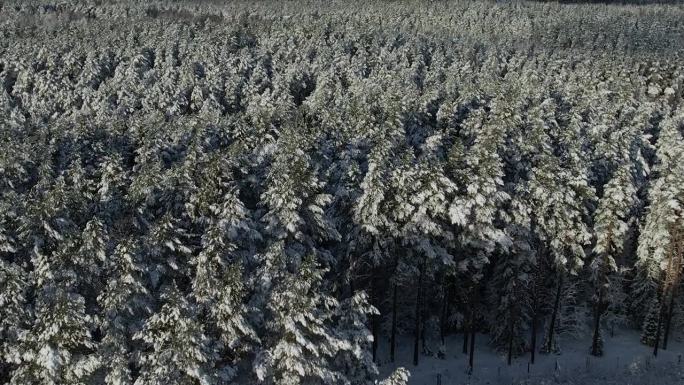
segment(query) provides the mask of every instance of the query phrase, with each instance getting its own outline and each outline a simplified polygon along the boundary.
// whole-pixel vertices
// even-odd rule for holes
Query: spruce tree
[[[648,346],[655,346],[656,339],[658,339],[657,332],[659,319],[661,315],[661,306],[659,301],[655,297],[651,303],[650,303],[643,322],[641,326],[642,331],[640,340],[644,344]]]

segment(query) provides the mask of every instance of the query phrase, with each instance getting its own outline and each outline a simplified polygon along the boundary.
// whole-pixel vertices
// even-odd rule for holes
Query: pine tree
[[[185,384],[193,382],[212,384],[220,381],[228,381],[234,374],[231,367],[217,367],[215,363],[218,359],[214,344],[206,335],[203,326],[199,321],[196,312],[196,306],[185,299],[175,286],[166,287],[162,297],[163,304],[159,310],[145,321],[143,328],[133,338],[142,341],[145,345],[145,349],[141,352],[140,363],[140,375],[135,381],[135,385],[178,384]]]
[[[359,361],[355,358],[350,362],[335,363],[336,357],[355,357],[363,347],[339,336],[340,324],[334,320],[334,315],[339,305],[338,301],[324,293],[321,284],[323,271],[317,267],[312,257],[306,257],[297,272],[288,274],[272,292],[268,304],[268,311],[272,314],[267,325],[267,335],[264,339],[264,350],[259,353],[254,364],[254,371],[258,381],[268,384],[300,384],[312,382],[351,384],[344,368],[350,365],[373,364],[367,360]],[[365,330],[365,325],[356,323],[355,328],[361,331]],[[363,371],[362,367],[357,367],[356,372]]]
[[[449,220],[448,216],[449,198],[455,189],[453,183],[443,174],[442,167],[436,160],[428,158],[414,165],[404,165],[393,173],[391,185],[394,192],[390,205],[392,222],[398,226],[398,235],[409,248],[408,262],[412,264],[417,276],[417,289],[414,336],[414,364],[418,364],[419,342],[423,342],[423,352],[427,350],[425,334],[425,309],[428,302],[426,295],[428,286],[424,283],[431,279],[435,271],[443,270],[454,265],[453,257],[441,243],[445,240],[448,242],[452,241],[452,235],[449,230]],[[409,156],[409,162],[413,161]]]
[[[222,283],[217,296],[210,309],[210,318],[217,328],[218,338],[222,342],[222,347],[228,351],[230,355],[235,357],[235,361],[245,353],[250,352],[254,349],[253,345],[261,343],[258,336],[247,318],[248,310],[243,303],[246,289],[243,280],[242,270],[236,263],[228,268],[221,280]]]
[[[94,320],[89,313],[88,299],[79,291],[85,288],[95,288],[94,283],[98,281],[97,270],[97,261],[106,241],[98,235],[96,221],[91,221],[80,235],[78,229],[76,208],[86,204],[84,195],[78,174],[83,171],[78,164],[65,170],[63,176],[58,177],[53,186],[48,186],[49,171],[45,167],[41,176],[42,181],[36,185],[32,193],[41,198],[34,202],[27,202],[19,231],[20,240],[27,248],[33,270],[31,276],[35,317],[27,332],[21,338],[21,349],[24,353],[9,382],[14,384],[35,382],[56,383],[87,381],[99,366],[92,334]]]
[[[377,376],[378,372],[369,348],[374,338],[367,328],[369,318],[379,312],[370,304],[368,296],[365,292],[356,292],[350,297],[342,301],[335,312],[335,332],[339,340],[349,342],[351,347],[339,352],[335,359],[336,364],[345,375],[351,384],[369,384]]]
[[[512,359],[527,350],[528,345],[523,334],[529,323],[531,307],[530,299],[528,295],[536,262],[534,253],[530,244],[530,221],[528,207],[514,196],[510,203],[510,220],[505,231],[513,242],[507,253],[501,253],[495,261],[492,280],[489,286],[490,303],[493,308],[491,312],[491,341],[498,349],[507,353],[508,364],[511,365]]]
[[[105,263],[109,249],[110,238],[106,226],[100,219],[96,217],[87,222],[80,237],[79,246],[77,253],[73,255],[71,263],[73,263],[80,277],[81,285],[86,288],[82,291],[88,291],[99,292],[101,288],[101,277],[102,271],[101,266]]]
[[[503,187],[510,197],[500,209],[502,219],[505,224],[504,232],[511,243],[507,251],[496,254],[490,283],[487,288],[490,311],[490,340],[499,351],[506,352],[508,365],[512,365],[512,359],[528,349],[526,338],[523,334],[528,328],[533,308],[533,301],[529,294],[532,290],[537,255],[533,249],[534,239],[530,204],[520,188],[524,183],[525,172],[528,165],[520,148],[524,129],[520,111],[525,110],[524,101],[520,92],[525,89],[517,80],[512,82],[499,97],[499,103],[503,105],[496,116],[500,125],[504,126],[506,146],[501,150],[504,174],[502,178],[505,183]],[[501,99],[506,100],[506,104],[501,103]]]
[[[36,304],[36,318],[29,332],[21,340],[21,361],[12,374],[10,384],[40,383],[44,384],[83,383],[88,381],[88,377],[99,367],[99,363],[95,356],[89,354],[95,348],[91,335],[92,319],[85,312],[85,300],[83,296],[68,292],[64,286],[57,284],[43,285],[40,291],[40,296]]]
[[[22,349],[20,349],[21,335],[26,332],[30,324],[31,319],[27,302],[27,292],[29,285],[27,274],[19,265],[7,263],[0,258],[0,355],[3,363],[0,367],[0,381],[9,382],[9,375],[13,367],[21,362]]]
[[[292,130],[277,143],[273,161],[266,177],[266,188],[261,197],[261,203],[266,209],[261,219],[266,225],[265,231],[275,240],[284,240],[289,259],[288,263],[295,264],[304,257],[305,252],[314,252],[324,261],[330,262],[331,257],[328,251],[317,246],[326,241],[339,239],[339,234],[325,211],[326,206],[330,203],[332,197],[324,192],[324,182],[320,179],[309,155],[300,149],[313,139],[299,134]]]
[[[171,214],[167,213],[151,228],[145,243],[150,259],[149,265],[152,285],[156,288],[161,287],[168,283],[175,278],[183,282],[194,247],[191,243],[191,234],[186,230],[184,221],[175,217]]]
[[[637,279],[633,285],[633,291],[637,297],[633,304],[642,306],[648,301],[653,304],[657,299],[661,307],[658,316],[656,336],[653,338],[650,331],[643,330],[642,340],[654,343],[654,354],[657,354],[660,337],[661,325],[665,331],[664,335],[666,341],[669,328],[674,300],[682,275],[681,230],[684,226],[684,168],[684,148],[681,130],[683,118],[675,114],[664,121],[658,144],[657,154],[658,162],[654,171],[657,176],[649,193],[649,205],[643,228],[640,235],[637,253],[638,259],[636,263]],[[650,308],[646,318],[653,316]],[[644,326],[648,325],[645,319]]]
[[[584,263],[584,247],[591,239],[586,223],[587,205],[593,198],[594,191],[588,184],[585,164],[581,162],[581,144],[577,120],[571,120],[562,128],[556,118],[556,102],[548,97],[531,109],[527,119],[532,128],[531,139],[532,155],[537,158],[532,166],[528,182],[524,185],[535,220],[532,226],[536,237],[543,242],[545,255],[539,257],[551,259],[555,277],[555,293],[551,306],[551,313],[542,348],[543,352],[557,351],[557,340],[555,340],[562,300],[563,286],[567,274],[576,274]],[[553,149],[553,141],[556,136],[561,148]]]
[[[620,259],[623,252],[628,225],[629,215],[633,212],[636,199],[636,191],[634,187],[629,165],[622,165],[604,188],[603,194],[594,217],[594,230],[596,234],[596,242],[593,250],[596,256],[590,264],[591,274],[590,278],[594,291],[592,298],[594,314],[593,337],[591,354],[597,356],[602,355],[602,348],[598,345],[602,339],[601,334],[601,317],[617,298],[610,298],[611,286],[614,282],[614,275],[620,271],[615,259]]]
[[[491,116],[487,116],[484,107],[470,112],[465,129],[464,140],[457,141],[451,149],[448,160],[454,184],[460,187],[449,207],[449,217],[452,224],[456,226],[456,244],[460,253],[466,256],[458,261],[458,270],[466,278],[465,285],[468,291],[468,322],[470,338],[469,365],[472,371],[474,355],[475,322],[478,316],[477,311],[480,283],[484,274],[484,269],[495,251],[507,249],[511,243],[500,223],[500,209],[509,196],[503,187],[503,164],[499,154],[503,144],[504,132],[503,120],[507,111],[496,100],[491,102]]]
[[[246,292],[242,268],[245,252],[250,250],[250,243],[261,240],[250,212],[239,198],[237,188],[226,173],[229,169],[228,162],[220,158],[212,158],[200,173],[198,190],[191,197],[188,206],[189,214],[204,232],[201,238],[201,250],[191,259],[191,264],[195,266],[194,276],[192,280],[192,293],[199,306],[201,317],[210,321],[207,331],[210,337],[220,340],[225,351],[220,353],[224,356],[233,357],[232,362],[237,361],[243,353],[251,351],[253,343],[258,342],[258,337],[247,319],[248,310],[244,303]]]
[[[105,268],[105,275],[107,279],[106,288],[97,296],[97,301],[102,313],[99,326],[103,335],[102,340],[98,347],[98,355],[104,366],[105,376],[105,381],[108,385],[121,384],[132,384],[135,380],[131,372],[131,367],[135,367],[132,357],[136,357],[141,350],[140,346],[132,342],[132,336],[143,328],[143,320],[151,315],[153,303],[145,276],[146,268],[142,261],[141,248],[135,240],[129,239],[124,239],[115,247]]]
[[[352,208],[352,218],[356,224],[352,234],[353,238],[348,250],[349,278],[351,291],[355,291],[355,280],[367,279],[371,304],[377,305],[380,299],[378,284],[380,278],[377,273],[380,267],[388,262],[389,256],[388,244],[395,242],[398,237],[397,226],[393,221],[390,205],[395,195],[391,193],[392,185],[390,181],[393,149],[396,144],[393,139],[381,141],[374,146],[368,155],[367,169],[360,186],[359,196]],[[372,352],[373,360],[377,360],[377,353],[379,341],[380,314],[371,315],[371,327],[373,335]],[[397,128],[391,125],[387,129],[389,135],[396,135]]]

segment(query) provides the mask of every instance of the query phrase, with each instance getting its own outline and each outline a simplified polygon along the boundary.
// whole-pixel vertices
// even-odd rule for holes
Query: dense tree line
[[[636,327],[657,355],[684,325],[684,128],[682,48],[684,9],[675,6],[595,7],[600,27],[558,4],[461,2],[359,4],[296,3],[136,3],[84,1],[55,4],[5,1],[0,9],[0,303],[0,384],[146,384],[299,383],[360,384],[376,382],[378,360],[394,360],[400,336],[412,336],[414,365],[425,355],[463,350],[471,367],[477,365],[475,338],[485,338],[512,361],[518,357],[560,351],[559,335],[591,333],[590,354],[602,355],[605,334],[617,327]],[[398,369],[384,384],[405,384],[408,373]],[[462,333],[463,346],[445,346],[446,335]]]

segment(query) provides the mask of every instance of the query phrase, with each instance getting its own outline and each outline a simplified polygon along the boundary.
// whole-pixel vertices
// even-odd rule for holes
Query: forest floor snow
[[[535,364],[528,367],[529,354],[514,359],[512,365],[508,366],[505,354],[498,353],[487,344],[488,335],[477,334],[473,373],[468,375],[468,356],[462,353],[462,335],[450,336],[446,342],[446,356],[443,360],[435,355],[421,355],[419,365],[413,366],[413,342],[411,338],[399,339],[395,363],[389,363],[389,348],[386,340],[381,342],[379,353],[379,369],[384,378],[397,367],[404,367],[411,372],[409,385],[437,385],[534,384],[649,385],[684,385],[684,341],[672,338],[667,350],[660,350],[657,357],[653,357],[653,348],[640,344],[640,336],[636,330],[615,330],[614,336],[604,335],[604,356],[596,357],[590,355],[591,335],[580,338],[560,337],[561,352],[557,354],[537,354]],[[437,351],[439,343],[432,343],[433,351]]]

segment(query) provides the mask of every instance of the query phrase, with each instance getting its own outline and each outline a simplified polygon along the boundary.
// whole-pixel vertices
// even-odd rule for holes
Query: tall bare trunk
[[[397,304],[398,286],[396,280],[397,268],[400,259],[396,245],[393,250],[394,250],[395,259],[394,260],[394,273],[395,275],[394,280],[392,283],[393,288],[392,301],[392,323],[391,327],[390,348],[390,358],[391,362],[395,362],[396,341],[397,327],[397,311],[398,313]]]
[[[422,293],[423,278],[424,270],[424,261],[421,263],[419,275],[418,289],[416,301],[415,318],[414,343],[414,347],[413,364],[418,366],[419,360],[419,352],[421,324]]]
[[[372,348],[372,354],[373,362],[377,362],[377,353],[379,340],[380,318],[380,314],[373,314],[371,322],[372,322],[372,333],[373,337]],[[377,275],[378,275],[376,266],[372,269],[371,284],[371,301],[374,306],[379,309],[378,302],[378,292]]]
[[[469,367],[471,372],[474,366],[474,358],[475,338],[475,334],[476,334],[474,325],[471,322],[470,331],[470,339],[469,360]]]
[[[507,363],[509,366],[512,364],[513,346],[514,335],[513,337],[514,329],[513,310],[509,307],[509,323],[508,350],[508,354]]]
[[[537,276],[535,273],[533,284],[534,285],[532,295],[533,296],[532,303],[531,329],[530,344],[530,363],[533,364],[535,363],[536,346],[537,338],[538,311],[538,298],[536,286],[537,284]]]
[[[599,288],[599,295],[597,303],[595,304],[594,325],[594,332],[593,336],[591,354],[595,356],[601,356],[601,353],[599,345],[600,339],[600,321],[603,308],[603,290]]]
[[[427,351],[426,336],[426,324],[425,320],[427,319],[427,312],[426,305],[427,301],[425,299],[426,296],[424,292],[421,296],[422,299],[421,304],[421,326],[420,330],[421,336],[421,348],[424,355]],[[420,290],[422,291],[424,285],[420,285]]]
[[[471,373],[474,366],[474,355],[475,341],[476,329],[475,325],[476,315],[476,308],[477,300],[478,288],[476,287],[471,298],[471,307],[470,311],[471,315],[470,330],[470,338],[469,361],[469,366]]]
[[[665,320],[665,329],[663,341],[663,350],[667,349],[672,319],[674,312],[676,293],[681,281],[682,268],[684,267],[684,261],[681,259],[684,258],[684,250],[681,249],[684,244],[681,240],[681,233],[677,230],[673,230],[671,253],[670,260],[668,266],[668,271],[666,283],[669,288],[669,303],[667,308],[667,312]]]
[[[449,301],[450,294],[448,282],[445,276],[443,286],[443,293],[441,314],[440,321],[440,334],[441,344],[444,345],[445,343],[446,331],[448,319]]]
[[[547,352],[551,352],[553,347],[553,340],[555,332],[556,324],[557,319],[560,306],[560,301],[562,292],[563,278],[563,273],[559,270],[558,277],[558,283],[557,290],[554,302],[554,305],[552,313],[549,327],[548,332],[548,339],[546,348]]]
[[[469,340],[469,334],[472,312],[470,308],[470,304],[466,298],[466,302],[464,308],[465,313],[463,319],[463,345],[462,350],[463,354],[468,354]]]
[[[463,334],[463,345],[462,350],[463,354],[468,354],[469,331],[468,325],[470,316],[469,314],[464,317]]]
[[[390,350],[390,358],[391,362],[395,362],[396,337],[397,327],[397,285],[395,282],[393,285],[392,314],[391,336],[390,345],[391,343]]]
[[[665,320],[665,327],[663,341],[662,349],[667,350],[668,341],[670,332],[671,322],[673,316],[674,308],[675,292],[673,288],[671,291],[670,299]]]
[[[662,304],[660,309],[658,317],[658,321],[656,331],[655,342],[654,346],[653,355],[657,357],[661,335],[662,322],[663,318],[663,313]]]
[[[531,331],[530,352],[531,356],[530,357],[530,363],[533,364],[535,363],[536,344],[537,336],[537,322],[538,324],[537,315],[537,311],[535,310],[534,309],[533,314],[531,321]]]

